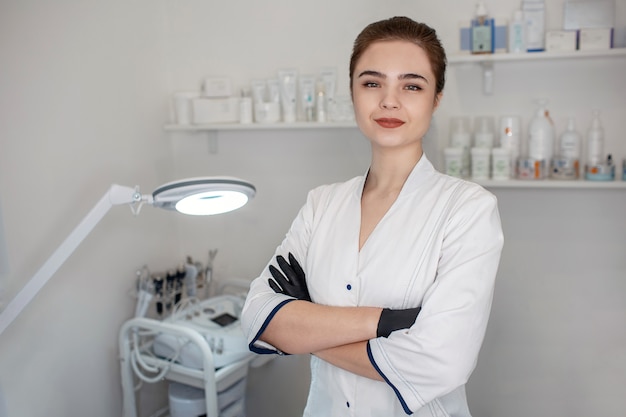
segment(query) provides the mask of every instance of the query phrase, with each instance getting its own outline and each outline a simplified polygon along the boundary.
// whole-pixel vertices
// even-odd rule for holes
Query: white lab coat
[[[495,197],[477,184],[438,173],[424,155],[413,169],[397,199],[359,251],[360,201],[366,176],[360,176],[343,183],[322,186],[312,190],[281,245],[276,249],[276,255],[294,254],[304,269],[312,301],[320,304],[338,306],[373,306],[400,309],[423,306],[415,324],[409,329],[393,332],[389,337],[369,340],[368,351],[371,362],[387,382],[371,380],[343,370],[313,356],[311,360],[312,380],[304,415],[314,417],[324,416],[389,417],[411,414],[418,416],[469,416],[464,386],[474,368],[487,324],[503,238]],[[277,311],[292,298],[272,292],[268,284],[269,263],[260,277],[253,281],[242,315],[242,325],[252,350],[258,353],[280,353],[273,347],[257,339]]]

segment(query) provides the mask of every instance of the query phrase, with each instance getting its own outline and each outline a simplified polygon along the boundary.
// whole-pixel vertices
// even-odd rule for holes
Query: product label
[[[472,52],[476,53],[485,52],[492,52],[492,27],[488,25],[480,25],[472,27]]]

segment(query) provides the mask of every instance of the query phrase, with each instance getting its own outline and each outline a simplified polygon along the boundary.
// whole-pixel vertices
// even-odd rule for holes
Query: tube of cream
[[[302,75],[299,80],[299,87],[300,101],[302,112],[304,116],[303,119],[310,122],[315,120],[314,116],[315,98],[315,90],[316,80],[314,76],[310,75]]]
[[[280,93],[282,109],[283,122],[288,123],[294,123],[296,120],[296,101],[297,79],[297,70],[290,69],[278,70],[278,77],[280,85]]]
[[[335,120],[336,112],[335,94],[336,90],[337,78],[337,69],[334,67],[325,67],[320,70],[320,78],[323,84],[324,84],[323,88],[325,96],[326,103],[324,103],[324,107],[325,107],[329,117],[331,120]]]

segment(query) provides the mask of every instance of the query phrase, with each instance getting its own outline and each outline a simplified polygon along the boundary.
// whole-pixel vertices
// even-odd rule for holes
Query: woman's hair
[[[352,91],[353,74],[355,69],[356,64],[364,52],[371,44],[381,41],[386,41],[401,40],[410,42],[422,48],[426,53],[429,59],[432,70],[436,80],[436,94],[442,93],[445,82],[446,58],[445,51],[438,38],[435,30],[423,23],[419,23],[407,17],[393,17],[388,19],[372,23],[365,27],[357,37],[354,43],[352,54],[350,61],[350,90]]]

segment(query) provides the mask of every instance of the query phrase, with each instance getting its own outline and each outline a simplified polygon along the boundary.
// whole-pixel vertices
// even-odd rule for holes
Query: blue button
[[[353,287],[349,284],[346,286],[347,290],[351,290],[352,288]]]
[[[346,402],[346,406],[349,408],[350,407],[350,403],[348,402]]]

